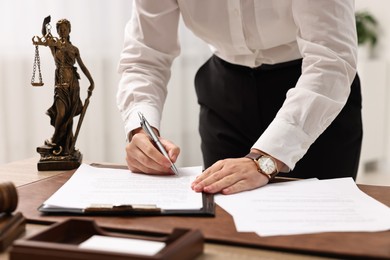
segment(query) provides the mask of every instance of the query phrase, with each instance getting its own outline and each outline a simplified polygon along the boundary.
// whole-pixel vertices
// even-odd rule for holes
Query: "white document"
[[[120,253],[137,254],[151,256],[155,255],[165,247],[165,242],[152,241],[136,239],[128,238],[112,237],[106,236],[94,235],[79,245],[79,248],[85,249],[89,249],[103,251],[108,251],[117,253],[120,252]]]
[[[180,175],[161,176],[133,173],[129,170],[102,168],[98,168],[82,164],[68,181],[44,203],[44,208],[56,209],[57,208],[62,209],[67,208],[69,212],[82,212],[83,209],[93,206],[100,205],[109,205],[113,206],[130,205],[154,206],[165,210],[178,209],[182,210],[187,209],[201,209],[203,205],[202,193],[194,192],[191,188],[191,184],[197,175],[201,174],[202,170],[201,166],[197,167],[187,167],[179,169]]]
[[[236,227],[239,232],[255,232],[261,236],[303,234],[325,232],[360,231],[381,231],[390,230],[390,208],[372,198],[358,189],[352,178],[342,178],[326,180],[307,180],[270,184],[258,189],[233,195],[219,195],[214,198],[218,204],[233,216]]]

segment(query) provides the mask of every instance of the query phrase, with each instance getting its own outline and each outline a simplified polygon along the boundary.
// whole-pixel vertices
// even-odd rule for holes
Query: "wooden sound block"
[[[25,229],[26,221],[23,215],[19,212],[13,214],[5,213],[0,213],[0,252],[4,251],[8,246],[12,244],[15,239],[16,239],[25,232]]]

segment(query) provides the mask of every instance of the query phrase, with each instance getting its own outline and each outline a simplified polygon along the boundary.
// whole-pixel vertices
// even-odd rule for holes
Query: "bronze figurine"
[[[33,86],[43,86],[41,73],[38,46],[44,46],[49,47],[53,56],[56,68],[55,75],[54,101],[52,106],[46,112],[50,117],[50,122],[54,129],[54,133],[51,138],[46,140],[43,146],[37,147],[37,152],[41,154],[41,158],[38,164],[38,170],[65,170],[77,168],[80,164],[82,159],[81,153],[75,149],[75,145],[80,128],[94,88],[94,82],[90,73],[82,61],[80,54],[79,49],[70,42],[71,23],[66,19],[62,19],[57,22],[56,27],[59,38],[55,37],[51,34],[50,15],[44,19],[42,27],[42,37],[35,36],[31,39],[36,47],[32,81],[31,82]],[[80,76],[75,66],[76,62],[89,81],[88,94],[83,106],[80,96],[80,89],[79,82]],[[80,115],[75,134],[73,134],[73,117]],[[35,82],[35,75],[37,67],[39,74],[39,82]]]

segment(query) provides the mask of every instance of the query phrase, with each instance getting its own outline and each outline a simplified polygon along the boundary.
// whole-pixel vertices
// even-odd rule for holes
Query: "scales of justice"
[[[53,105],[45,112],[50,118],[50,123],[54,128],[54,132],[51,138],[45,140],[43,146],[37,147],[37,151],[41,156],[37,166],[39,171],[62,170],[68,170],[77,168],[82,163],[82,154],[75,147],[77,139],[94,87],[94,82],[90,73],[82,61],[79,50],[70,40],[71,24],[67,19],[61,19],[56,23],[56,27],[59,37],[55,37],[51,34],[50,15],[44,19],[42,27],[42,36],[33,36],[32,42],[35,47],[35,55],[33,67],[33,73],[31,81],[32,86],[39,87],[44,85],[42,78],[39,50],[39,46],[49,47],[55,63],[56,68],[54,75],[55,80]],[[75,65],[76,62],[89,81],[90,85],[87,92],[87,96],[83,104],[80,97],[80,86],[79,84],[80,76]],[[79,116],[76,129],[73,135],[73,117]],[[38,81],[34,78],[38,73]]]

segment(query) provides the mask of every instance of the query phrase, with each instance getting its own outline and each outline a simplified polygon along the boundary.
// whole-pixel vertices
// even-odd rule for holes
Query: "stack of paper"
[[[239,232],[255,232],[261,236],[302,234],[322,232],[353,231],[381,231],[390,230],[390,208],[367,195],[358,189],[352,178],[339,178],[341,179],[319,180],[314,179],[271,184],[254,190],[232,195],[219,195],[215,197],[217,203],[233,216],[236,227]]]

